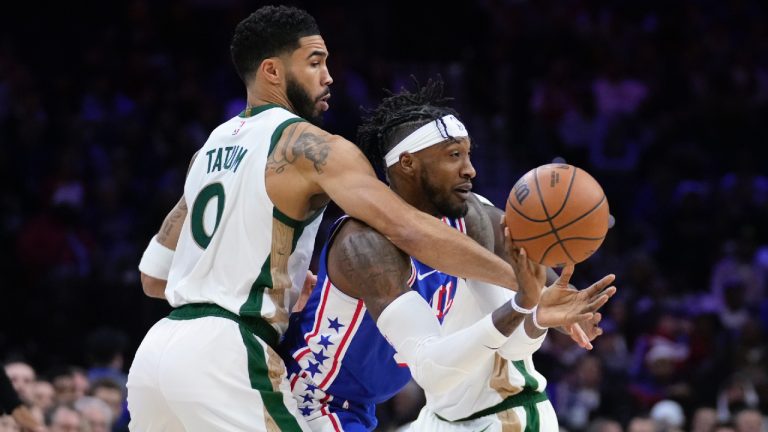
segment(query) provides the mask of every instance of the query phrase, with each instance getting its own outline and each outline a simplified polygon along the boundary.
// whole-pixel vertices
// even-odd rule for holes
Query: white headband
[[[448,115],[430,122],[420,127],[405,138],[387,153],[384,158],[387,168],[397,163],[401,154],[405,152],[414,153],[436,144],[443,142],[450,138],[467,137],[468,134],[463,124],[453,115]]]

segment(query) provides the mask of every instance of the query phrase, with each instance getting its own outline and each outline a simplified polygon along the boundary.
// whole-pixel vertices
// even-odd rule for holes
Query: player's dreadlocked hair
[[[413,93],[403,87],[396,95],[386,89],[388,96],[374,110],[365,110],[363,123],[358,129],[357,141],[358,145],[374,167],[386,171],[383,160],[384,155],[398,143],[411,133],[423,125],[442,117],[451,114],[458,118],[457,112],[448,106],[453,98],[443,97],[444,83],[439,76],[435,79],[429,79],[423,88],[413,76],[416,89]]]
[[[237,72],[243,81],[247,81],[251,74],[255,72],[264,59],[282,54],[299,48],[299,39],[306,36],[319,35],[320,31],[314,18],[305,11],[294,7],[282,6],[263,6],[239,23],[235,29],[230,48],[230,53]]]

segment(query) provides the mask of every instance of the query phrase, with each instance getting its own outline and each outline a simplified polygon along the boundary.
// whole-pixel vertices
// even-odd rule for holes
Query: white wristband
[[[517,312],[521,314],[525,314],[526,315],[531,314],[536,310],[536,306],[533,306],[535,307],[529,309],[521,307],[520,305],[516,303],[516,293],[510,300],[510,304],[513,309]]]
[[[532,322],[535,328],[545,331],[549,329],[540,325],[537,320],[538,306],[534,308],[535,310],[532,315]]]
[[[167,280],[175,251],[164,246],[157,241],[156,234],[150,241],[144,252],[141,260],[139,264],[139,270],[145,274],[158,279]]]

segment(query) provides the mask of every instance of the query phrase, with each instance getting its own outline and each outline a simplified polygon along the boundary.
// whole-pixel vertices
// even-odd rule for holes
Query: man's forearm
[[[408,230],[399,236],[394,236],[390,238],[393,243],[408,254],[429,266],[445,273],[468,279],[474,279],[511,289],[517,289],[517,281],[512,267],[506,262],[467,236],[446,225],[433,216],[414,210]]]

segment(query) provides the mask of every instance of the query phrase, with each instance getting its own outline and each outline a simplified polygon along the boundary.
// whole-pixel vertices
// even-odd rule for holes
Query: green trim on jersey
[[[265,289],[271,289],[273,285],[271,273],[271,253],[267,257],[260,271],[259,275],[252,285],[248,298],[240,309],[240,316],[251,316],[260,317],[263,303],[263,294]],[[324,208],[319,210],[305,221],[297,221],[285,215],[275,207],[273,209],[273,217],[279,221],[295,229],[294,230],[292,241],[291,254],[295,251],[298,242],[305,228],[321,215],[323,214]]]
[[[263,348],[256,338],[244,326],[240,326],[240,332],[247,351],[248,361],[248,370],[251,387],[259,392],[266,410],[278,426],[280,431],[299,432],[303,432],[294,416],[290,413],[283,400],[283,394],[279,389],[275,391],[269,378],[269,370],[265,352]]]
[[[283,107],[277,104],[271,103],[267,104],[253,107],[246,107],[238,116],[242,118],[247,118],[252,117],[272,108],[278,108],[278,107],[282,108]]]
[[[539,385],[538,381],[527,371],[524,360],[520,360],[516,361],[512,361],[512,363],[515,367],[524,377],[525,383],[524,387],[529,388],[534,391],[538,389]]]
[[[263,295],[265,289],[270,289],[274,286],[271,274],[271,252],[267,257],[260,271],[259,275],[252,285],[246,302],[240,307],[240,316],[261,316],[261,311],[263,304]],[[324,209],[318,211],[306,220],[300,221],[289,217],[273,205],[273,218],[282,223],[294,229],[292,241],[291,254],[294,252],[298,242],[303,232],[304,228],[322,214]],[[275,129],[271,137],[268,154],[271,154],[285,129],[290,124],[307,121],[299,117],[294,117],[286,120],[279,124]]]
[[[538,407],[536,404],[529,404],[522,406],[526,414],[526,426],[523,432],[539,432],[540,428],[540,419]]]
[[[290,227],[294,229],[298,229],[302,226],[303,222],[292,218],[286,215],[282,212],[276,207],[273,207],[273,218]]]
[[[272,153],[283,133],[286,128],[293,123],[306,122],[306,120],[302,118],[298,117],[294,117],[287,120],[278,125],[272,135],[268,152],[268,156]]]
[[[180,306],[171,311],[167,318],[174,320],[188,320],[211,316],[229,319],[237,323],[251,332],[256,335],[275,350],[279,341],[279,337],[278,333],[272,326],[259,316],[249,317],[239,316],[220,306],[212,303],[191,303]]]
[[[508,397],[498,404],[477,412],[467,417],[453,421],[447,420],[435,412],[435,416],[439,419],[451,423],[457,423],[476,419],[501,412],[516,407],[525,407],[532,406],[535,408],[537,403],[549,400],[545,392],[537,392],[528,388],[524,388],[521,392]]]
[[[273,284],[271,273],[271,253],[267,257],[260,271],[259,275],[252,285],[246,302],[240,307],[240,316],[254,316],[261,317],[261,311],[263,303],[263,293],[265,288],[272,288]]]

